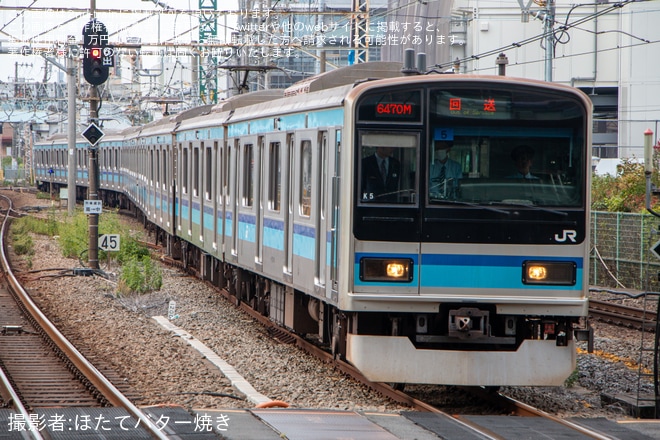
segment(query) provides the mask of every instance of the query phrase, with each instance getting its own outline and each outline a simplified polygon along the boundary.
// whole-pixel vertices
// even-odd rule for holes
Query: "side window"
[[[160,183],[160,171],[161,173],[160,164],[160,146],[158,146],[156,152],[156,158],[155,163],[156,175],[155,179],[156,187],[159,187]]]
[[[301,216],[309,217],[311,212],[312,198],[312,154],[311,141],[305,140],[301,142],[300,158],[301,156],[300,171],[300,190],[299,211]]]
[[[212,196],[213,168],[213,163],[212,161],[213,157],[212,152],[213,152],[212,148],[208,147],[205,150],[205,171],[206,169],[205,176],[205,199],[210,201]]]
[[[199,196],[199,192],[200,170],[200,148],[196,147],[193,150],[193,161],[192,176],[192,180],[193,196]],[[203,149],[203,142],[202,147]]]
[[[244,178],[243,183],[243,193],[242,202],[245,207],[253,207],[253,186],[254,164],[254,150],[252,144],[245,144],[243,150],[243,168],[244,166],[243,174]]]
[[[229,205],[231,202],[231,196],[229,186],[229,182],[231,166],[230,166],[232,158],[232,147],[229,145],[227,145],[226,161],[224,165],[224,175],[223,184],[225,200],[226,205]]]
[[[163,188],[165,188],[166,183],[170,181],[169,180],[167,172],[168,171],[167,166],[167,160],[169,152],[169,148],[166,146],[163,151],[162,160],[162,174],[163,178],[162,180],[163,184]]]
[[[149,150],[150,161],[149,168],[150,168],[149,173],[149,182],[152,186],[155,179],[155,174],[154,169],[155,171],[154,164],[154,153],[153,148]]]
[[[182,186],[183,184],[182,190],[183,194],[187,194],[188,190],[188,149],[183,147],[182,152],[182,174],[183,172],[182,179]]]
[[[269,171],[268,192],[269,210],[276,212],[280,212],[281,194],[281,147],[279,142],[272,142],[269,147]]]

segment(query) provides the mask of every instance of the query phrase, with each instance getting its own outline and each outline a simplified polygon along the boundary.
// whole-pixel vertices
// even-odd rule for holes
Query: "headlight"
[[[360,261],[360,279],[363,281],[377,281],[400,282],[411,282],[413,274],[412,268],[414,262],[410,259],[362,258]]]
[[[554,285],[575,285],[576,281],[576,264],[573,262],[557,262],[535,261],[524,261],[522,269],[523,275],[522,280],[524,284]]]

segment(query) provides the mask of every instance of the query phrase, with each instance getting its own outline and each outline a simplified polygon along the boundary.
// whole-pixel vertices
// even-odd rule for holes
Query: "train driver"
[[[393,156],[394,148],[390,147],[377,147],[375,153],[362,159],[361,181],[362,201],[385,202],[396,202],[399,188],[399,181],[401,173],[401,163]]]
[[[462,169],[460,163],[448,157],[453,145],[451,142],[441,141],[435,141],[435,157],[430,166],[429,179],[429,197],[433,199],[455,199],[457,196],[457,192],[460,180],[462,176]]]
[[[519,145],[512,150],[511,155],[514,165],[517,171],[512,175],[508,176],[509,178],[526,179],[530,179],[534,180],[539,179],[538,177],[533,175],[530,171],[535,153],[532,147],[525,145]]]

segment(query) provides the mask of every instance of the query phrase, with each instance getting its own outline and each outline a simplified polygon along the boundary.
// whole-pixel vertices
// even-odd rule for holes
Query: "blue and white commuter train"
[[[371,380],[381,382],[496,386],[505,385],[561,385],[576,367],[576,335],[586,335],[592,110],[589,98],[576,89],[552,83],[503,77],[441,74],[403,75],[397,63],[367,63],[323,74],[284,90],[272,90],[241,95],[104,137],[98,145],[101,197],[105,205],[134,209],[173,255],[203,278],[228,290],[279,324],[325,343],[335,354],[351,362]],[[67,138],[57,138],[35,145],[34,160],[39,185],[59,187],[67,184]],[[88,181],[86,144],[77,142],[77,197],[83,198]],[[532,166],[519,175],[514,165],[517,160]],[[445,152],[455,164],[442,171]]]

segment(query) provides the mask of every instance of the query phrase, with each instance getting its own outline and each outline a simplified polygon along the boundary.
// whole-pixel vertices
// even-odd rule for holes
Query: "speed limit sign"
[[[105,251],[120,251],[120,234],[105,234],[100,236],[98,242],[98,247]]]

